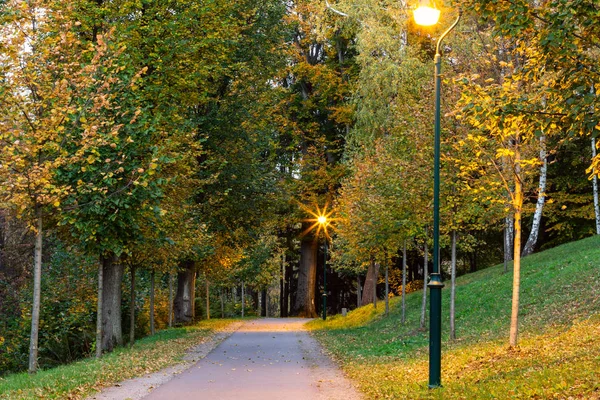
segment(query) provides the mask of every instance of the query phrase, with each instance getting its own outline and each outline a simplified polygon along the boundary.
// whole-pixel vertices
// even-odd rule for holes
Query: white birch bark
[[[540,136],[540,159],[542,163],[540,170],[540,174],[538,192],[538,197],[532,223],[532,227],[527,241],[520,256],[524,257],[530,254],[534,251],[539,235],[539,231],[545,200],[545,195],[547,176],[547,162],[545,140],[545,136]]]
[[[504,238],[504,273],[508,273],[508,262],[513,259],[513,249],[514,227],[514,217],[511,213],[505,217]],[[506,157],[503,157],[502,162],[502,169],[506,175],[511,174]],[[510,193],[506,193],[507,196],[510,200]],[[509,142],[510,145],[510,139]]]
[[[504,239],[504,272],[507,273],[508,271],[508,262],[512,261],[513,257],[512,255],[513,251],[514,229],[514,217],[512,213],[505,218]]]
[[[598,191],[598,179],[597,174],[594,173],[593,178],[592,176],[593,192],[594,204],[595,216],[596,230],[596,234],[600,235],[600,209]],[[595,158],[597,155],[596,145],[596,141],[593,136],[591,140],[592,154],[592,158]]]

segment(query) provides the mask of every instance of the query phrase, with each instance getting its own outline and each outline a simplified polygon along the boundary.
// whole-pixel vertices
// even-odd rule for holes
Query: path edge
[[[86,397],[85,400],[140,400],[147,396],[153,390],[169,381],[179,374],[183,373],[194,365],[200,360],[205,357],[225,340],[244,325],[245,321],[239,321],[230,324],[224,328],[217,331],[211,337],[187,351],[180,362],[174,365],[140,377],[132,378],[104,388],[97,392]]]

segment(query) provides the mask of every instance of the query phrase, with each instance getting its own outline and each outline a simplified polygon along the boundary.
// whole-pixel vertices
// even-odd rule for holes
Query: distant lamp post
[[[428,286],[430,290],[430,338],[429,361],[429,388],[441,387],[441,292],[444,285],[441,279],[439,253],[439,208],[440,186],[440,112],[441,82],[441,61],[440,46],[443,39],[458,23],[461,17],[461,10],[459,9],[458,17],[452,25],[437,39],[435,59],[435,112],[434,135],[434,200],[433,245],[433,270]],[[420,4],[414,11],[415,22],[420,25],[429,26],[436,24],[441,13],[435,6],[433,0],[422,0]]]
[[[327,313],[326,315],[327,292],[327,284],[326,280],[327,270],[326,265],[327,267],[327,254],[328,250],[327,235],[325,235],[324,251],[323,280],[323,287],[324,287],[322,295],[322,319],[326,321]],[[318,215],[317,221],[322,229],[327,232],[326,228],[327,228],[328,221],[327,216],[323,215]]]

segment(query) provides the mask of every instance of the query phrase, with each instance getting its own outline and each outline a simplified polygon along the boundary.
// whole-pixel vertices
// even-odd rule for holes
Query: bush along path
[[[346,317],[336,316],[325,322],[316,320],[309,324],[316,337],[342,364],[345,371],[371,399],[488,399],[575,398],[600,399],[600,285],[600,237],[591,237],[523,258],[521,289],[521,340],[518,347],[510,348],[508,344],[512,273],[504,273],[500,265],[460,277],[457,281],[457,307],[456,312],[457,340],[450,341],[448,335],[449,290],[444,290],[443,319],[442,389],[428,390],[428,331],[419,330],[420,293],[414,293],[407,297],[407,322],[402,326],[399,299],[392,299],[390,316],[384,317],[382,305],[375,310],[371,305],[353,311]]]
[[[159,332],[155,335],[139,340],[130,348],[122,347],[98,360],[91,358],[67,365],[47,370],[40,371],[35,375],[31,376],[26,373],[10,375],[0,379],[0,399],[14,400],[29,399],[71,399],[116,398],[121,399],[128,398],[135,399],[147,394],[147,389],[141,382],[133,385],[125,380],[140,377],[146,377],[158,371],[163,371],[145,382],[152,386],[193,364],[194,361],[207,353],[240,325],[240,321],[215,319],[201,322],[192,326],[167,329]],[[173,366],[171,370],[164,369]]]

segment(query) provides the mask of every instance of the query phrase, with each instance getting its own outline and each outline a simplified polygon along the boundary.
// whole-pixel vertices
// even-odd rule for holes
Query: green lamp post
[[[429,351],[429,388],[441,387],[441,292],[444,285],[441,279],[439,253],[439,208],[440,186],[440,121],[441,73],[441,61],[440,46],[443,39],[458,23],[461,17],[460,9],[458,16],[454,23],[437,39],[435,59],[435,111],[434,134],[434,194],[433,239],[433,269],[428,286],[430,290],[430,328]],[[435,6],[432,0],[424,0],[414,11],[415,22],[419,25],[430,26],[437,23],[440,15],[440,11]]]

